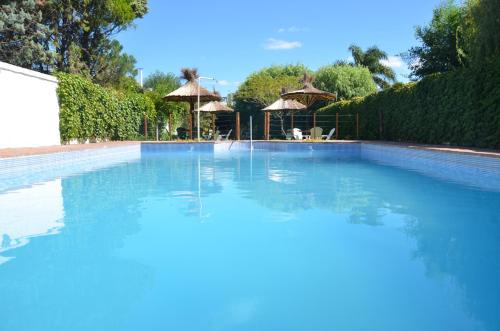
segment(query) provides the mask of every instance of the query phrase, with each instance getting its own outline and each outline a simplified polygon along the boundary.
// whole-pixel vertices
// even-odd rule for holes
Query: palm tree
[[[393,84],[396,80],[396,75],[393,69],[381,63],[381,60],[387,60],[388,57],[386,53],[375,46],[373,46],[364,51],[358,46],[353,44],[349,47],[349,51],[350,51],[354,60],[355,65],[361,66],[365,66],[371,72],[374,82],[382,89],[389,87],[392,82]]]

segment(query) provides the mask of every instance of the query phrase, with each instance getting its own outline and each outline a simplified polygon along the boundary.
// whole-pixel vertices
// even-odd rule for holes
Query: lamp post
[[[137,68],[137,69],[139,72],[139,79],[140,87],[143,88],[143,72],[144,68]]]
[[[203,77],[201,76],[197,78],[198,80],[197,102],[197,137],[198,143],[200,140],[200,83],[201,79],[210,80],[215,80],[214,78],[210,77]]]

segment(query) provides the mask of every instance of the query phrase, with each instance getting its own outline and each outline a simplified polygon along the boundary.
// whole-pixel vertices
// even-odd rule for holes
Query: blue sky
[[[349,59],[348,46],[354,43],[364,48],[376,45],[393,57],[417,44],[414,35],[414,26],[429,23],[434,9],[441,0],[408,1],[404,0],[372,0],[346,1],[318,0],[298,1],[291,0],[243,1],[214,0],[210,1],[171,1],[149,0],[149,14],[135,22],[135,27],[119,34],[117,38],[124,46],[126,52],[136,57],[138,67],[144,67],[144,77],[156,70],[178,74],[182,67],[197,67],[201,75],[214,77],[220,82],[214,87],[225,95],[236,90],[238,85],[251,73],[263,67],[276,64],[302,63],[314,70],[340,59]],[[391,58],[391,62],[401,81],[406,81],[407,68],[397,57]],[[212,88],[213,83],[205,82],[205,86]]]

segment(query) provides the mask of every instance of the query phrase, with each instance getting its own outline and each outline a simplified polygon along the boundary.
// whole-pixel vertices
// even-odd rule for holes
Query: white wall
[[[0,61],[0,148],[28,147],[60,145],[59,126],[59,107],[56,93],[57,85],[57,78],[8,64]]]

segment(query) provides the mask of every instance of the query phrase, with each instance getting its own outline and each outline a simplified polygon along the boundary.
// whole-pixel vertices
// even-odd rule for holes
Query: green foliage
[[[466,23],[467,11],[467,7],[457,5],[453,0],[449,0],[435,9],[432,20],[428,26],[417,26],[415,33],[417,38],[423,44],[411,48],[405,56],[410,65],[413,78],[420,78],[430,74],[444,72],[465,66],[467,62],[468,45],[465,43],[467,32],[470,29]]]
[[[304,65],[299,63],[294,65],[275,65],[262,69],[259,73],[270,75],[271,77],[276,78],[284,76],[301,77],[305,73],[311,74],[311,70]]]
[[[137,139],[145,117],[152,120],[156,116],[153,102],[147,96],[137,93],[123,93],[102,87],[76,75],[58,73],[59,85],[57,90],[60,108],[60,127],[61,139],[64,143],[74,139],[81,141],[101,139],[122,140]]]
[[[54,59],[54,53],[45,47],[45,42],[49,35],[49,30],[46,26],[42,24],[42,14],[40,9],[34,0],[24,0],[22,1],[0,1],[0,60],[15,65],[44,72],[48,72],[48,64]]]
[[[157,120],[160,128],[165,128],[171,115],[173,122],[173,129],[187,121],[187,116],[189,116],[189,112],[185,104],[176,102],[166,102],[163,97],[181,86],[179,79],[172,73],[164,73],[157,71],[145,78],[144,86],[147,95],[154,103],[157,114]]]
[[[131,78],[136,76],[138,72],[135,67],[136,63],[136,59],[132,56],[123,52],[123,48],[117,40],[114,40],[110,42],[108,50],[98,57],[95,65],[94,76],[94,80],[95,82],[105,86],[118,86],[121,78]]]
[[[99,83],[112,87],[122,76],[133,76],[135,72],[135,59],[130,55],[123,53],[122,48],[118,41],[112,39],[115,34],[131,26],[134,19],[142,17],[147,11],[147,0],[108,0],[104,1],[98,0],[75,1],[61,0],[49,0],[41,2],[42,24],[49,31],[48,36],[39,42],[47,49],[54,49],[56,56],[54,61],[48,61],[44,63],[49,69],[78,74],[88,77]]]
[[[500,57],[500,0],[469,0],[467,4],[467,9],[470,13],[471,21],[469,25],[469,32],[472,36],[473,46],[472,44],[473,49],[472,53],[473,57],[473,62],[481,64],[479,63],[486,61],[491,61]]]
[[[271,104],[279,98],[283,88],[290,90],[299,88],[301,85],[298,81],[298,77],[294,76],[281,76],[273,77],[266,73],[257,73],[249,76],[239,88],[235,95],[235,99],[237,103],[250,103],[254,104],[261,109]]]
[[[354,60],[354,64],[357,66],[362,66],[367,68],[372,75],[374,82],[382,89],[389,87],[391,83],[396,82],[396,77],[395,73],[393,69],[381,63],[381,60],[385,60],[388,58],[386,53],[375,46],[373,46],[364,51],[358,46],[352,44],[349,48]]]
[[[313,84],[318,88],[329,92],[336,93],[339,100],[348,99],[359,96],[365,96],[375,92],[377,88],[372,78],[370,71],[365,67],[345,65],[328,65],[320,68],[316,73],[316,79]]]
[[[279,98],[283,88],[290,90],[302,87],[302,85],[299,81],[305,72],[311,72],[305,66],[299,64],[295,65],[276,65],[269,67],[263,69],[250,75],[240,86],[236,92],[232,96],[234,103],[234,109],[240,113],[242,126],[242,130],[246,130],[246,127],[249,120],[249,116],[253,116],[254,129],[257,135],[261,134],[263,129],[263,114],[262,109],[271,104]]]
[[[465,68],[442,74],[429,75],[417,83],[402,84],[369,96],[335,103],[320,110],[325,113],[360,114],[360,135],[362,139],[380,139],[435,144],[447,144],[488,148],[500,148],[500,61],[485,65],[479,69]]]

